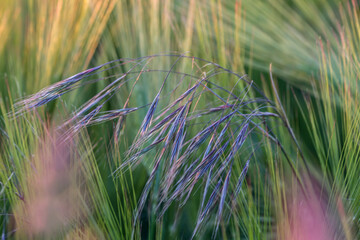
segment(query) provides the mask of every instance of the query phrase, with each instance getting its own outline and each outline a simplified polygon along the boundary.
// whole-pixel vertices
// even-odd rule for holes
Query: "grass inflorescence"
[[[125,64],[131,64],[128,71],[106,77],[110,82],[106,87],[85,103],[66,121],[59,128],[69,128],[63,137],[64,141],[83,128],[105,121],[116,120],[130,121],[131,117],[138,111],[144,109],[146,113],[138,128],[138,133],[130,146],[123,162],[114,172],[115,174],[126,167],[137,165],[145,160],[145,155],[151,155],[152,160],[150,174],[138,203],[137,212],[133,218],[137,221],[143,209],[150,191],[156,182],[157,205],[158,219],[161,219],[167,208],[175,201],[185,204],[196,186],[202,181],[206,182],[194,234],[211,212],[217,209],[215,234],[225,211],[230,211],[239,192],[251,162],[251,156],[261,145],[263,138],[268,138],[281,147],[279,140],[268,129],[268,122],[274,119],[287,123],[285,112],[279,113],[277,106],[271,101],[255,86],[254,82],[214,63],[197,58],[180,55],[155,55],[136,59],[119,59],[82,72],[42,90],[17,104],[16,115],[41,106],[60,97],[80,85],[91,84],[97,81],[102,81],[106,78],[90,79],[110,69],[114,70]],[[135,106],[131,93],[127,96],[124,108],[102,111],[103,106],[127,84],[134,88],[143,81],[148,81],[155,72],[157,77],[163,76],[164,80],[152,101],[142,106]],[[169,71],[152,68],[158,58],[175,59]],[[234,161],[242,161],[243,168],[238,176],[233,176],[237,182],[234,186],[230,185]],[[189,72],[176,71],[176,67],[181,61],[190,62],[192,67]],[[216,84],[219,80],[234,83],[229,90]],[[118,130],[114,132],[114,140],[119,139]],[[258,142],[252,143],[248,140],[257,138]],[[172,89],[166,85],[174,86],[176,82],[176,87]],[[290,130],[290,125],[282,125]],[[207,63],[202,67],[198,67],[202,63]]]

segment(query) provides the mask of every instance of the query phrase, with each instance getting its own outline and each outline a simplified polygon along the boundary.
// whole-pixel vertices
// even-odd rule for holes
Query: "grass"
[[[210,239],[294,239],[309,238],[358,239],[360,234],[359,143],[358,83],[359,73],[359,30],[358,1],[247,1],[195,1],[131,0],[83,1],[79,4],[72,1],[17,0],[0,2],[0,59],[1,151],[0,192],[2,200],[0,221],[3,238],[133,239]],[[304,212],[311,216],[318,231],[311,232]]]

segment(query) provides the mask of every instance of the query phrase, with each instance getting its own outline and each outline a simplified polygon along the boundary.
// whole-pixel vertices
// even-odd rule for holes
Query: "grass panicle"
[[[159,213],[159,220],[174,201],[185,204],[198,184],[204,179],[206,185],[194,234],[213,209],[217,208],[215,234],[223,217],[223,212],[232,206],[239,192],[251,160],[244,161],[240,160],[247,155],[252,155],[249,139],[263,136],[266,126],[267,118],[281,118],[275,105],[250,81],[217,64],[183,55],[153,55],[136,59],[116,60],[88,70],[53,85],[22,101],[18,106],[22,107],[18,112],[25,112],[60,97],[64,92],[64,88],[69,91],[82,81],[86,83],[92,83],[89,76],[96,75],[96,71],[105,66],[113,71],[124,64],[131,64],[129,70],[124,73],[110,75],[106,80],[113,79],[107,86],[84,104],[69,120],[65,121],[63,127],[73,123],[71,134],[93,124],[127,117],[132,113],[148,108],[142,122],[139,126],[139,130],[128,151],[127,158],[114,173],[120,172],[123,168],[140,164],[151,153],[154,158],[149,176],[139,200],[134,220],[136,222],[140,215],[155,181],[160,183],[157,192],[159,196],[156,209]],[[164,74],[164,80],[152,101],[141,106],[133,105],[135,101],[131,91],[124,105],[127,108],[110,110],[102,112],[103,105],[119,92],[121,88],[133,82],[133,91],[141,81],[146,81],[153,74]],[[169,71],[151,68],[153,60],[159,58],[176,58]],[[180,72],[175,69],[181,61],[185,62],[190,60],[199,62],[195,66],[205,63],[204,67],[191,68],[191,72]],[[235,186],[230,184],[234,161],[242,161],[243,168]],[[235,84],[228,89],[212,83],[219,82],[219,78]],[[180,78],[180,83],[173,89],[167,87],[175,85],[166,83]],[[239,84],[240,80],[246,87],[242,90]],[[212,189],[210,196],[206,196],[211,187]],[[269,131],[265,136],[272,136]],[[265,111],[272,108],[273,112]],[[251,97],[255,94],[260,97]],[[244,148],[245,142],[249,142]]]

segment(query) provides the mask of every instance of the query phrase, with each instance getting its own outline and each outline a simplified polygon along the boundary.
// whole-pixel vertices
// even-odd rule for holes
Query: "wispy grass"
[[[117,177],[103,177],[94,154],[94,149],[87,136],[82,130],[75,135],[68,136],[67,141],[63,141],[61,131],[47,127],[48,124],[42,121],[36,112],[26,113],[17,118],[8,118],[4,111],[8,112],[2,103],[2,110],[3,114],[1,132],[2,145],[1,160],[1,196],[5,204],[1,217],[3,227],[1,236],[21,238],[25,237],[40,238],[56,237],[74,239],[81,239],[85,237],[100,238],[129,239],[133,231],[138,237],[139,231],[132,224],[132,211],[135,207],[136,201],[131,177],[126,176],[119,172]],[[113,164],[120,161],[116,150],[111,153]],[[109,181],[113,186],[110,190],[104,183]],[[111,190],[116,189],[115,196]]]
[[[78,2],[70,1],[59,1],[17,0],[15,1],[7,1],[1,5],[7,5],[1,10],[6,12],[0,16],[8,25],[3,29],[8,32],[3,32],[2,36],[6,36],[8,40],[2,38],[1,43],[3,50],[1,58],[4,63],[2,66],[2,74],[7,74],[11,91],[17,90],[18,95],[37,91],[43,87],[62,79],[71,72],[79,72],[88,66],[95,52],[105,27],[116,2],[109,0],[100,2],[96,1],[82,1]],[[7,95],[6,90],[1,93]]]
[[[145,202],[142,214],[138,213],[142,231],[138,227],[134,236],[151,238],[190,238],[193,230],[198,227],[198,237],[262,239],[287,237],[281,234],[285,227],[291,229],[289,200],[294,199],[301,185],[311,188],[320,184],[329,201],[324,201],[329,214],[340,219],[340,236],[349,239],[359,237],[358,143],[358,75],[359,25],[357,1],[248,1],[164,1],[160,0],[130,1],[54,1],[17,0],[0,2],[0,75],[3,123],[1,192],[7,196],[3,207],[4,211],[2,233],[14,231],[10,215],[22,196],[22,187],[27,190],[26,177],[34,173],[31,161],[44,134],[42,121],[26,111],[19,111],[25,105],[32,109],[47,105],[45,113],[54,119],[63,115],[68,117],[59,130],[66,131],[62,138],[69,140],[74,133],[80,134],[85,146],[79,145],[79,155],[87,156],[80,167],[89,180],[85,188],[98,190],[85,205],[91,217],[84,226],[67,232],[69,238],[90,236],[120,238],[131,238],[135,202],[140,199]],[[158,53],[172,51],[183,52],[190,51],[190,55],[208,59],[233,71],[226,72],[214,63],[208,64],[199,59],[182,58],[170,72],[171,66],[178,57],[152,56]],[[17,121],[6,115],[12,103],[11,95],[16,99],[54,83],[56,83],[16,106]],[[148,182],[149,195],[139,196],[146,181],[141,182],[147,173],[152,182]],[[276,97],[268,75],[271,62],[274,81],[279,89]],[[304,168],[301,154],[306,160],[306,165],[311,174],[299,174]],[[232,72],[248,73],[250,77],[241,79]],[[273,102],[269,102],[255,87],[260,87]],[[139,181],[132,185],[129,175],[141,172],[134,178]],[[99,67],[93,67],[114,59],[122,59]],[[316,175],[317,183],[313,184],[309,176]],[[83,136],[86,127],[90,136]],[[44,118],[41,107],[38,114]],[[294,144],[294,135],[300,148]],[[163,91],[158,91],[164,81]],[[235,153],[236,145],[242,147]],[[135,171],[131,164],[139,166]],[[126,167],[128,176],[122,172]],[[133,58],[150,55],[148,58]],[[218,228],[218,235],[212,234]],[[128,180],[129,186],[123,185]]]
[[[215,235],[228,207],[234,204],[249,167],[252,156],[261,144],[263,136],[268,139],[283,152],[294,173],[298,178],[294,165],[275,135],[267,129],[269,119],[277,118],[292,138],[296,141],[287,120],[283,109],[278,108],[249,80],[217,64],[197,58],[180,55],[155,55],[136,59],[117,60],[86,71],[57,83],[22,101],[17,112],[25,112],[61,97],[65,85],[71,90],[80,79],[86,83],[94,83],[86,78],[105,66],[104,70],[118,68],[125,64],[133,65],[129,71],[111,76],[113,80],[102,90],[83,105],[62,127],[64,128],[70,124],[71,128],[65,135],[65,139],[83,128],[93,124],[118,118],[132,118],[126,115],[147,107],[143,121],[138,127],[139,131],[126,156],[126,160],[114,173],[128,166],[137,165],[143,161],[145,155],[152,153],[154,160],[151,166],[150,175],[139,201],[134,219],[137,221],[144,207],[151,189],[155,186],[154,192],[157,196],[157,218],[161,219],[168,207],[175,201],[185,204],[198,183],[203,179],[206,183],[194,232],[194,235],[213,209],[217,209]],[[132,94],[126,97],[126,108],[101,112],[104,103],[114,96],[126,83],[134,82],[134,86],[154,73],[162,73],[164,79],[152,101],[143,106],[132,106]],[[240,173],[236,178],[236,184],[229,185],[233,173],[232,169],[239,156],[247,156]],[[173,64],[169,71],[153,68],[151,63],[159,58],[173,59]],[[178,61],[191,61],[193,66],[189,73],[175,71]],[[214,79],[237,83],[230,89],[226,89],[214,83]],[[162,91],[166,86],[179,79],[177,86],[168,92]],[[258,147],[254,147],[251,142],[246,144],[247,139],[258,137],[260,142],[255,142]],[[260,97],[250,97],[249,92]],[[245,88],[238,86],[241,81]],[[180,85],[187,86],[184,91]],[[197,67],[205,63],[204,67]],[[104,80],[100,78],[95,81]]]
[[[351,228],[359,223],[355,222],[359,217],[357,212],[359,195],[358,192],[358,186],[352,181],[359,181],[355,175],[359,170],[358,164],[359,156],[359,147],[356,143],[358,138],[359,118],[357,108],[359,99],[358,94],[358,81],[359,63],[357,57],[350,57],[357,52],[357,47],[353,48],[347,46],[356,46],[352,44],[353,39],[344,32],[341,32],[343,41],[339,42],[342,53],[335,59],[329,56],[332,49],[324,47],[322,42],[320,42],[320,60],[322,64],[320,76],[314,87],[320,95],[320,99],[312,99],[305,95],[306,106],[302,107],[302,113],[309,131],[314,149],[314,154],[317,158],[323,174],[324,179],[331,189],[331,201],[337,203],[339,194],[349,208],[345,213],[347,219],[343,219],[343,223],[347,230],[347,238],[351,238]],[[359,234],[357,229],[355,235]],[[339,84],[333,85],[334,82]]]

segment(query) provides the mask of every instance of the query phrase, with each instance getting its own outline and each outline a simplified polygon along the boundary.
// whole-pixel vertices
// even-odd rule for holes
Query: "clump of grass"
[[[0,177],[1,187],[0,193],[4,204],[1,215],[2,233],[3,238],[13,237],[18,238],[44,238],[55,237],[67,239],[82,239],[87,236],[97,239],[104,239],[110,237],[114,239],[129,239],[134,231],[136,238],[140,233],[137,225],[133,230],[132,219],[132,210],[136,204],[132,180],[119,171],[117,177],[103,178],[102,173],[95,157],[93,145],[84,131],[78,131],[76,135],[67,133],[66,141],[64,141],[62,129],[57,129],[55,125],[49,128],[50,123],[43,121],[39,116],[38,112],[25,113],[21,116],[9,118],[6,113],[3,103],[1,103],[2,122],[1,133],[1,146],[2,150],[0,155],[1,165]],[[120,161],[116,149],[111,154],[114,162]],[[116,197],[112,192],[115,188]],[[108,188],[109,183],[114,187]]]
[[[152,188],[157,200],[156,212],[159,220],[174,201],[180,202],[180,206],[184,205],[202,180],[205,185],[194,232],[194,235],[212,212],[216,211],[216,233],[220,222],[233,206],[238,195],[247,172],[254,152],[264,143],[264,139],[269,139],[286,153],[278,140],[268,127],[268,122],[279,120],[294,138],[283,110],[265,96],[250,80],[214,63],[201,59],[184,55],[154,55],[135,59],[119,59],[82,72],[42,90],[38,93],[19,102],[16,106],[17,114],[45,105],[78,87],[100,81],[110,80],[106,87],[82,105],[60,128],[71,127],[64,136],[64,140],[81,129],[94,124],[112,120],[116,122],[114,129],[114,139],[118,140],[126,121],[130,121],[135,111],[143,115],[142,120],[138,125],[138,134],[133,140],[129,150],[125,155],[126,159],[113,173],[143,162],[148,158],[152,158],[149,177],[139,200],[137,211],[134,217],[136,223]],[[163,77],[163,81],[151,102],[141,106],[134,105],[133,89],[137,87],[141,81],[150,81],[152,77]],[[102,111],[104,105],[125,86],[131,88],[122,108]],[[170,70],[158,69],[152,65],[159,58],[174,59]],[[96,78],[97,74],[116,69],[126,64],[129,70],[105,77]],[[233,176],[234,161],[241,161],[243,171],[237,176]],[[189,65],[190,72],[180,72],[175,69],[182,62]],[[218,85],[219,81],[225,81],[232,87],[227,89]],[[293,162],[288,159],[289,163],[293,168]],[[229,184],[235,179],[236,184]]]
[[[80,108],[59,127],[68,131],[61,137],[68,142],[74,132],[79,134],[86,127],[101,123],[111,122],[88,128],[94,143],[86,147],[84,163],[89,163],[89,179],[97,179],[91,184],[94,202],[92,208],[95,221],[88,232],[117,239],[131,237],[131,206],[118,203],[124,200],[121,194],[110,198],[107,191],[117,191],[124,167],[141,164],[151,171],[162,150],[165,149],[150,187],[148,200],[160,206],[152,206],[152,212],[171,213],[171,203],[179,200],[203,211],[213,196],[212,205],[202,219],[194,222],[199,230],[204,222],[218,226],[218,219],[212,222],[211,213],[217,214],[225,181],[229,179],[227,190],[230,194],[224,199],[223,217],[231,207],[231,227],[220,220],[221,237],[257,239],[270,238],[274,228],[274,220],[286,219],[287,190],[289,169],[283,165],[283,160],[300,158],[299,150],[291,141],[295,133],[311,168],[321,168],[322,184],[329,189],[329,202],[345,203],[341,221],[348,239],[359,237],[359,213],[360,194],[358,181],[359,163],[359,115],[358,111],[359,39],[358,2],[337,0],[253,1],[246,0],[230,2],[132,0],[115,4],[117,1],[65,1],[16,0],[0,2],[0,48],[2,84],[2,99],[6,105],[8,93],[21,96],[58,81],[71,73],[78,72],[97,62],[104,62],[126,56],[144,56],[155,52],[188,51],[197,56],[208,59],[241,72],[246,72],[257,81],[268,73],[268,65],[273,62],[273,74],[280,78],[280,99],[274,96],[279,113],[272,109],[265,110],[280,116],[280,125],[277,116],[250,117],[263,131],[248,122],[245,141],[235,155],[235,160],[226,166],[218,186],[213,173],[225,161],[243,126],[237,112],[233,113],[238,107],[219,86],[238,96],[246,91],[250,109],[256,109],[264,98],[246,82],[231,74],[222,73],[211,75],[215,65],[199,68],[196,64],[203,65],[200,60],[178,60],[157,98],[159,88],[172,64],[168,57],[156,57],[156,68],[152,60],[126,59],[94,68],[67,79],[16,106],[16,111],[23,121],[10,121],[3,110],[4,129],[1,136],[1,192],[5,198],[0,218],[5,228],[11,208],[24,198],[24,192],[28,187],[25,176],[33,170],[29,163],[43,126],[41,120],[29,118],[22,104],[34,109],[48,104],[46,114],[56,119],[58,113],[50,102],[60,98],[68,112],[75,106]],[[114,141],[120,157],[94,158],[92,148],[105,136],[105,128],[112,125]],[[201,165],[205,153],[220,148],[229,142],[216,163],[200,178],[181,178],[184,172],[193,173],[192,162],[195,169]],[[209,136],[180,162],[190,167],[172,167],[191,145],[190,140],[214,123],[217,127],[209,130]],[[164,213],[164,220],[156,224],[157,237],[171,232],[173,238],[185,229],[174,230],[176,225]],[[101,175],[107,175],[100,168],[105,159],[119,162],[104,171],[115,171],[110,178],[115,183],[109,187]],[[187,191],[188,196],[171,199],[178,185]],[[153,237],[155,217],[152,213],[149,238]],[[286,119],[279,100],[283,102],[290,121]],[[73,234],[86,234],[86,230],[78,229]],[[192,181],[188,186],[181,182],[176,185],[182,179]],[[186,222],[190,227],[194,217],[187,217]],[[299,128],[289,134],[290,124]],[[269,85],[264,76],[262,89]],[[109,202],[118,200],[114,210]],[[310,91],[302,97],[298,90]],[[224,129],[222,142],[216,141]],[[295,105],[292,92],[300,103]],[[225,104],[216,94],[231,103]],[[174,169],[174,175],[164,171]],[[101,151],[109,151],[106,147],[101,146]],[[121,215],[119,222],[113,215]],[[216,125],[222,119],[230,114],[228,118]],[[116,212],[119,205],[122,213]],[[290,85],[296,89],[290,92]],[[143,222],[145,214],[139,217]]]
[[[0,56],[3,63],[1,67],[2,74],[1,78],[5,78],[4,75],[8,77],[11,93],[15,94],[14,90],[18,90],[17,94],[21,96],[38,90],[62,79],[71,72],[77,72],[87,68],[94,55],[104,30],[116,3],[114,0],[108,0],[100,2],[96,1],[81,1],[76,3],[68,0],[62,1],[16,0],[3,2],[0,5],[1,10],[0,27],[0,32],[3,37],[0,44]],[[8,93],[5,91],[1,91],[5,97]]]

